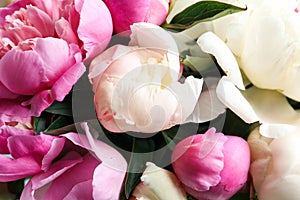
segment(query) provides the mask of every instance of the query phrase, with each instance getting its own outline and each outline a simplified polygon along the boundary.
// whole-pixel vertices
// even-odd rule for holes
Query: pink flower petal
[[[55,27],[56,33],[57,33],[59,37],[65,40],[69,43],[75,43],[75,45],[78,41],[78,39],[72,28],[70,23],[66,20],[63,18],[62,18],[57,21],[56,20]]]
[[[12,181],[24,178],[35,174],[41,171],[40,167],[40,163],[37,162],[33,157],[29,156],[23,157],[13,160],[7,157],[0,155],[0,182],[5,182]]]
[[[52,183],[48,190],[45,194],[45,198],[50,199],[62,199],[71,191],[74,186],[82,182],[88,181],[88,180],[92,179],[94,172],[95,168],[100,164],[100,161],[94,158],[91,154],[88,154],[83,157],[83,161],[64,173],[52,182]]]
[[[51,92],[54,98],[58,101],[62,101],[66,95],[70,92],[73,86],[77,81],[83,74],[85,72],[86,68],[82,62],[78,62],[75,64],[66,71],[54,84],[52,88]]]
[[[37,53],[33,51],[23,51],[19,49],[13,49],[5,54],[0,61],[0,80],[4,86],[14,93],[18,94],[27,95],[31,95],[35,93],[40,89],[40,85],[43,80],[43,74],[44,66],[42,61]]]
[[[204,191],[208,190],[212,186],[217,185],[221,179],[221,172],[224,166],[224,156],[222,152],[224,144],[227,139],[222,133],[215,133],[215,129],[210,129],[204,134],[200,134],[191,136],[183,140],[177,144],[173,152],[172,157],[172,164],[175,172],[178,177],[183,184],[188,187],[198,191]]]
[[[46,171],[50,168],[50,164],[51,166],[53,160],[60,154],[64,146],[65,142],[65,138],[55,138],[52,142],[51,146],[49,150],[45,155],[42,161],[42,165],[41,169],[44,171]]]
[[[32,116],[40,116],[41,112],[43,111],[53,103],[55,99],[54,99],[49,90],[44,90],[42,91],[37,93],[30,99],[21,103],[22,106],[30,107],[30,109],[29,114]]]
[[[64,197],[64,200],[74,200],[93,199],[92,193],[93,195],[92,186],[92,180],[86,180],[88,181],[81,182],[75,185],[67,195],[67,196]],[[100,196],[98,196],[98,198],[101,197],[102,200],[102,197]],[[96,197],[95,199],[97,199]]]
[[[5,126],[0,127],[0,153],[3,154],[9,154],[9,148],[8,150],[7,140],[10,136],[19,135],[33,135],[35,134],[33,130],[30,130],[22,129],[11,126],[3,125]]]
[[[0,121],[8,122],[12,121],[25,122],[23,123],[29,122],[31,121],[31,117],[29,108],[21,106],[20,101],[21,100],[17,100],[1,99],[0,97]]]
[[[87,59],[92,59],[96,55],[100,53],[105,49],[111,38],[113,29],[111,16],[109,11],[105,4],[101,0],[87,1],[79,0],[75,0],[75,6],[76,10],[80,13],[80,21],[79,26],[77,31],[79,36],[80,40],[82,40],[84,44],[84,48],[87,52]]]
[[[39,174],[34,176],[31,180],[32,182],[32,189],[37,190],[42,187],[53,181],[70,169],[76,165],[82,162],[83,160],[81,156],[81,155],[76,152],[68,152],[63,158],[56,162],[52,164],[50,169],[45,172]]]
[[[41,33],[43,37],[47,37],[54,36],[54,24],[52,20],[49,16],[48,14],[47,14],[43,11],[31,5],[28,5],[27,8],[27,16],[29,19],[31,24]]]
[[[35,136],[27,135],[19,135],[13,136],[8,138],[8,147],[12,156],[15,158],[18,158],[26,156],[30,156],[38,158],[41,160],[43,156],[47,154],[51,146],[52,142],[55,137],[53,136],[46,135],[42,134],[42,135]]]
[[[108,166],[104,163],[100,164],[95,170],[93,180],[93,195],[94,199],[99,199],[100,196],[102,200],[106,200],[119,199],[120,194],[123,183],[125,177],[126,171],[121,171],[111,168],[111,166]]]

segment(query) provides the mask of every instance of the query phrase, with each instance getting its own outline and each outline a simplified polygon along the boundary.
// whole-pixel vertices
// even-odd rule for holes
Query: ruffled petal
[[[93,199],[93,196],[92,180],[88,180],[79,183],[74,186],[71,190],[64,198],[64,200],[74,200]],[[96,196],[95,200],[96,199],[98,198],[96,197],[101,197],[102,200],[102,196],[98,195],[100,196]]]
[[[219,79],[210,78],[206,78],[205,80],[204,78],[204,83],[207,87],[207,89],[203,90],[200,95],[199,99],[195,108],[191,115],[187,118],[185,122],[191,122],[200,123],[204,122],[209,121],[216,118],[216,117],[225,112],[226,108],[226,107],[218,98],[216,92],[216,88],[218,80]]]
[[[218,63],[225,73],[227,75],[228,79],[232,81],[237,87],[241,89],[245,89],[243,82],[241,73],[239,69],[239,66],[232,52],[231,51],[221,39],[213,33],[211,32],[206,32],[198,38],[197,42],[203,51],[207,53],[212,54],[216,59]]]
[[[54,36],[54,24],[52,20],[49,16],[48,14],[34,6],[30,5],[28,5],[26,11],[27,16],[30,21],[31,24],[41,33],[43,37],[47,37]]]
[[[44,64],[40,58],[37,52],[31,51],[23,51],[17,48],[8,52],[1,58],[0,63],[0,80],[4,86],[11,91],[17,94],[27,95],[31,95],[39,91],[42,82],[44,78],[43,70],[44,72]]]
[[[47,154],[51,146],[52,142],[55,137],[47,135],[42,134],[42,135],[35,136],[27,135],[17,135],[8,138],[8,147],[12,156],[15,158],[18,158],[26,156],[30,156],[38,158],[41,160],[43,156]]]
[[[121,171],[117,169],[113,168],[105,163],[102,163],[95,169],[93,179],[93,195],[94,199],[99,199],[104,200],[119,199],[120,194],[125,176],[126,172],[125,171]]]
[[[82,182],[84,182],[92,179],[94,172],[95,168],[101,163],[95,157],[90,154],[86,154],[83,158],[82,162],[76,165],[69,170],[64,173],[60,176],[53,180],[51,186],[50,186],[45,194],[45,198],[52,199],[62,199],[66,196],[67,196],[74,186]],[[80,174],[84,174],[84,176],[79,176]]]
[[[216,92],[218,97],[222,103],[230,109],[242,119],[246,122],[248,123],[252,123],[260,120],[253,108],[246,98],[244,97],[240,91],[228,78],[224,76],[220,80],[216,89]]]
[[[171,69],[178,73],[177,77],[174,78],[178,78],[180,71],[181,71],[179,59],[179,54],[176,42],[170,33],[158,26],[153,24],[140,22],[142,23],[136,23],[131,26],[131,29],[132,33],[130,36],[131,39],[129,43],[130,46],[135,46],[147,48],[153,48],[155,49],[168,51],[168,54],[167,54],[169,65]]]
[[[80,13],[80,20],[77,32],[78,32],[78,37],[82,40],[84,44],[84,48],[87,52],[86,59],[91,59],[103,51],[106,47],[110,41],[113,29],[112,24],[112,19],[109,10],[103,2],[104,1],[96,0],[94,1],[82,1],[81,6],[75,5],[76,10]],[[80,4],[80,1],[75,1],[75,4]],[[101,17],[98,15],[101,14]]]
[[[42,170],[41,169],[40,163],[36,161],[36,159],[31,156],[20,157],[20,158],[13,160],[10,158],[0,155],[0,182],[6,182],[18,180],[38,173]]]
[[[216,186],[221,179],[221,172],[224,166],[224,161],[223,148],[224,144],[227,140],[227,137],[220,133],[215,134],[215,129],[211,128],[204,134],[200,135],[200,134],[188,137],[177,144],[172,154],[172,164],[175,172],[178,177],[183,184],[188,187],[194,190],[201,191],[207,191],[212,186]]]

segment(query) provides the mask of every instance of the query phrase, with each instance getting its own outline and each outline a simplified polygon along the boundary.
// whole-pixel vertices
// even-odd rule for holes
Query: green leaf
[[[60,102],[56,101],[49,107],[44,111],[52,114],[54,114],[68,116],[72,116],[72,102],[69,100],[65,100],[67,101]]]
[[[34,117],[34,131],[38,134],[42,131],[43,131],[48,127],[46,126],[50,126],[49,125],[50,120],[51,122],[52,114],[43,112],[40,117]]]
[[[215,1],[200,1],[190,6],[174,17],[171,21],[169,25],[165,23],[165,27],[168,28],[177,29],[181,30],[186,29],[196,24],[201,22],[214,20],[221,17],[234,13],[246,10],[246,8],[244,8],[238,7],[233,5]]]
[[[140,178],[146,166],[146,162],[150,161],[153,159],[153,155],[151,152],[155,150],[155,145],[152,140],[135,138],[133,144],[131,158],[129,164],[127,176],[125,182],[125,192],[126,198],[129,198],[131,193],[139,182],[140,182]]]
[[[64,116],[60,116],[55,120],[54,121],[54,122],[49,125],[49,127],[43,132],[48,132],[52,130],[53,130],[69,125],[73,123],[73,122],[72,118]]]

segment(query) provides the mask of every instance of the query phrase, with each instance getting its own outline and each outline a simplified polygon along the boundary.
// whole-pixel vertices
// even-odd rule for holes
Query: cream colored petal
[[[134,190],[133,194],[137,199],[144,200],[150,199],[153,200],[186,200],[186,194],[182,187],[180,182],[174,174],[167,170],[161,168],[150,162],[147,162],[146,165],[147,166],[142,176],[141,175],[142,186],[140,185]]]
[[[179,55],[178,48],[176,42],[170,33],[162,28],[156,25],[148,23],[140,22],[141,23],[136,23],[131,26],[132,35],[131,33],[130,39],[131,39],[129,43],[130,46],[138,46],[144,48],[150,48],[154,49],[168,51],[167,56],[170,68],[175,71],[179,74],[180,72],[180,68]]]
[[[217,86],[216,91],[218,97],[222,103],[230,109],[236,114],[243,120],[247,123],[251,123],[259,121],[259,118],[253,109],[252,106],[242,94],[238,88],[236,88],[234,84],[225,76],[220,79],[220,80]]]
[[[231,51],[221,39],[213,33],[211,32],[206,32],[198,38],[197,42],[203,51],[207,53],[212,54],[216,59],[218,63],[225,73],[227,75],[228,79],[232,81],[238,88],[243,89],[244,89],[244,86],[241,73],[239,69],[239,66],[232,52]]]
[[[210,120],[214,119],[221,114],[225,112],[226,106],[222,103],[220,101],[217,96],[216,91],[216,87],[219,79],[215,78],[206,78],[204,83],[207,87],[206,89],[202,91],[200,97],[194,110],[192,114],[187,118],[185,122],[190,122],[199,123],[206,122]]]

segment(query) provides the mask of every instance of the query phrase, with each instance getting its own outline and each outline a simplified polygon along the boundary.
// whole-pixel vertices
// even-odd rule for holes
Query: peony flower
[[[4,155],[0,155],[0,182],[6,182],[13,181],[31,176],[36,174],[42,171],[47,171],[50,166],[52,161],[58,156],[61,151],[64,144],[65,139],[46,135],[42,134],[37,136],[29,135],[18,135],[10,136],[7,140],[7,147],[12,158],[10,158]]]
[[[163,200],[170,200],[168,199],[177,200],[186,200],[186,194],[180,182],[175,175],[171,172],[167,170],[161,168],[150,162],[147,162],[146,165],[147,166],[141,178],[141,183],[139,183],[133,191],[131,199],[142,200],[152,200],[156,199]]]
[[[91,59],[95,55],[104,50],[111,37],[112,31],[112,22],[110,13],[104,3],[100,0],[80,0],[76,1],[72,0],[59,2],[50,0],[41,1],[35,0],[16,0],[7,7],[0,10],[0,41],[1,49],[0,58],[9,50],[24,40],[39,37],[57,37],[63,39],[69,43],[73,43],[78,45],[86,59]]]
[[[31,116],[39,116],[41,112],[55,101],[53,100],[62,101],[85,70],[81,57],[81,53],[77,45],[69,44],[65,40],[54,38],[36,38],[34,39],[26,40],[19,43],[18,46],[7,52],[0,60],[0,83],[1,91],[0,96],[3,107],[1,107],[0,113],[4,116],[12,116],[17,115],[25,118]],[[56,49],[54,51],[49,49]]]
[[[107,8],[103,2],[99,0],[86,1],[82,0],[76,1],[61,1],[61,2],[49,0],[44,1],[32,0],[17,0],[8,6],[0,9],[0,100],[1,104],[0,113],[1,117],[9,118],[18,116],[21,120],[32,116],[37,116],[55,100],[62,101],[85,70],[83,62],[88,62],[97,54],[103,51],[111,38],[112,30],[112,23],[110,14]]]
[[[275,90],[283,94],[288,97],[298,101],[300,100],[300,93],[295,85],[299,85],[299,69],[298,71],[299,61],[298,55],[299,47],[299,26],[300,14],[297,9],[299,2],[295,0],[290,0],[283,2],[279,0],[274,1],[270,0],[258,1],[255,0],[245,1],[247,5],[247,11],[232,14],[210,22],[201,23],[193,27],[189,30],[184,31],[180,34],[186,34],[194,38],[199,36],[206,31],[212,31],[222,39],[228,46],[234,54],[238,61],[239,66],[247,77],[256,87],[264,89]]]
[[[239,69],[238,64],[232,53],[223,41],[212,32],[206,32],[198,38],[197,42],[203,51],[214,56],[222,69],[223,69],[226,75],[221,78],[218,83],[216,89],[216,93],[218,98],[225,106],[229,108],[243,120],[248,123],[260,122],[266,124],[283,124],[298,125],[300,122],[300,114],[292,108],[288,102],[286,97],[278,92],[273,90],[260,89],[254,86],[249,87],[245,90],[244,83],[250,85],[248,80],[244,77],[243,78]],[[263,133],[265,137],[270,133]]]
[[[221,133],[215,133],[215,129],[211,128],[204,134],[199,134],[191,136],[181,141],[176,145],[172,154],[172,165],[175,173],[184,186],[185,190],[197,199],[221,199],[228,199],[244,186],[247,180],[250,161],[250,152],[248,144],[242,138],[234,136],[226,136]]]
[[[299,167],[300,161],[298,152],[299,152],[300,143],[299,126],[293,126],[284,124],[264,125],[252,131],[248,138],[248,142],[251,149],[251,163],[250,172],[252,176],[254,187],[259,199],[270,200],[278,200],[285,199],[294,200],[299,199],[300,193],[298,189],[300,182],[300,176]],[[265,137],[261,135],[260,131],[267,132],[271,132],[267,135],[277,135],[277,137]]]
[[[111,13],[113,21],[114,31],[116,33],[121,33],[130,30],[130,25],[140,22],[146,22],[158,25],[162,24],[165,20],[168,13],[169,7],[169,0],[103,0],[109,9]]]
[[[107,200],[112,200],[119,199],[120,194],[127,168],[126,160],[114,149],[101,141],[93,139],[87,124],[86,123],[82,125],[87,135],[83,135],[76,133],[70,133],[64,134],[62,139],[66,139],[65,145],[58,159],[51,164],[48,169],[34,175],[26,185],[23,191],[20,199],[84,199]]]
[[[131,131],[152,133],[169,128],[175,125],[191,121],[196,122],[201,121],[199,112],[193,113],[197,105],[202,88],[203,80],[195,78],[191,76],[180,82],[181,70],[176,43],[168,32],[157,26],[145,23],[139,23],[132,26],[132,31],[131,40],[129,46],[115,45],[94,59],[91,63],[89,77],[93,85],[95,106],[98,119],[105,128],[113,132],[122,132]],[[210,109],[208,116],[212,117]]]

